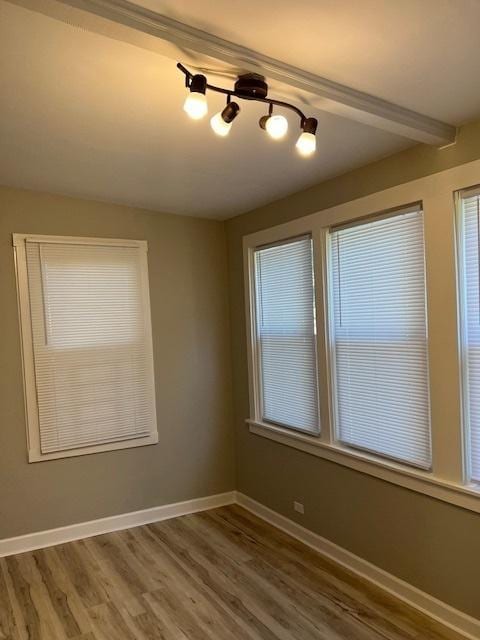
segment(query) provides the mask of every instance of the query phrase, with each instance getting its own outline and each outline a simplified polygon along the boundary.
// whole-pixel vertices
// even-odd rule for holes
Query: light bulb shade
[[[200,93],[205,94],[206,90],[207,80],[205,76],[201,74],[196,74],[191,77],[189,86],[190,92]]]
[[[206,98],[205,94],[195,92],[191,92],[187,97],[184,104],[184,110],[189,116],[191,119],[198,120],[202,118],[206,115],[208,111],[208,107]]]
[[[297,140],[296,147],[300,154],[304,156],[310,156],[316,151],[316,138],[315,136],[318,124],[317,119],[311,117],[305,119],[302,123],[302,127],[303,131]]]
[[[201,74],[196,74],[191,78],[189,86],[190,92],[185,101],[184,105],[184,109],[191,119],[197,120],[202,118],[207,114],[208,110],[207,100],[205,95],[206,91],[207,80],[205,76]]]
[[[223,137],[227,136],[230,131],[231,127],[231,122],[227,122],[222,118],[222,114],[223,113],[219,112],[211,118],[210,122],[212,130],[219,136]]]
[[[286,134],[288,129],[288,122],[284,116],[278,115],[274,115],[266,118],[265,123],[265,128],[270,137],[274,139],[279,139],[283,138]]]
[[[299,137],[296,144],[296,147],[299,153],[303,156],[310,156],[315,152],[316,148],[316,139],[315,134],[303,131]]]
[[[259,125],[261,129],[266,130],[266,123],[270,116],[267,115],[263,115],[259,120]]]
[[[235,119],[238,114],[240,110],[239,105],[235,102],[228,102],[226,106],[223,110],[221,114],[222,119],[227,123],[231,123]]]
[[[237,115],[240,109],[239,105],[234,102],[229,102],[223,110],[212,117],[210,122],[213,130],[218,136],[224,137],[228,134],[231,128],[231,124]]]
[[[315,135],[317,129],[318,123],[317,119],[312,117],[310,117],[305,119],[302,125],[303,132],[310,133],[314,135]]]

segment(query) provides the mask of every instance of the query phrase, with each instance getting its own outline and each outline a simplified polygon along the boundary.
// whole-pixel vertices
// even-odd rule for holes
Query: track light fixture
[[[314,117],[306,117],[300,109],[293,105],[283,101],[267,98],[268,86],[263,76],[254,73],[241,75],[237,79],[233,89],[226,89],[209,84],[205,76],[201,74],[193,74],[180,63],[176,65],[185,76],[185,86],[190,90],[184,104],[184,110],[193,119],[198,120],[204,117],[208,111],[206,96],[207,89],[227,96],[227,103],[224,109],[213,116],[210,121],[211,127],[216,134],[223,137],[227,136],[230,131],[232,123],[240,111],[239,103],[231,101],[232,96],[245,100],[249,100],[261,102],[268,104],[268,115],[262,116],[259,121],[260,127],[265,130],[272,139],[278,140],[284,138],[288,130],[288,121],[282,114],[273,114],[273,106],[288,109],[295,112],[300,119],[301,133],[295,145],[301,156],[310,156],[316,151],[316,133],[318,122]]]

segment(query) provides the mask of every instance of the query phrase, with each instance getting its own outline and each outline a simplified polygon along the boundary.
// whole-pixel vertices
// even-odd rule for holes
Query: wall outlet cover
[[[304,514],[304,507],[303,503],[302,503],[295,501],[293,503],[294,510],[299,513],[302,514]]]

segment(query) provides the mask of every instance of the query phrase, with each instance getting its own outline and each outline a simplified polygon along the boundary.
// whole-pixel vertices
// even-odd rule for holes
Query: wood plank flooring
[[[237,506],[231,506],[154,524],[0,559],[0,640],[362,640],[461,640],[457,635],[375,588]]]

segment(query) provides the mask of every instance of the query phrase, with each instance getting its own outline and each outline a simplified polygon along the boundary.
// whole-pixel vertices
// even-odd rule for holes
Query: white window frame
[[[155,430],[149,435],[144,437],[44,454],[40,446],[40,430],[36,388],[33,345],[26,254],[26,243],[30,241],[39,243],[106,246],[137,248],[141,253],[141,271],[145,317],[147,324],[147,335],[149,351],[153,353],[147,256],[148,248],[146,241],[117,239],[43,235],[14,233],[12,237],[13,243],[17,290],[18,311],[19,315],[25,411],[28,459],[30,463],[44,461],[156,444],[159,440],[157,426],[155,401],[152,408],[155,421]],[[154,386],[153,354],[149,373],[150,384]]]
[[[465,482],[480,488],[480,482],[471,480],[470,433],[470,420],[469,415],[470,411],[468,387],[468,358],[466,302],[464,291],[465,276],[464,263],[463,228],[464,222],[462,200],[466,197],[476,195],[480,196],[480,185],[464,188],[454,193],[457,232],[456,236],[457,242],[458,302],[460,354],[461,369],[460,386],[462,398],[462,443],[464,455],[464,472]]]
[[[335,443],[348,450],[361,451],[379,460],[386,460],[407,467],[430,473],[432,469],[431,464],[423,466],[381,453],[377,453],[368,449],[342,442],[340,435],[340,428],[338,414],[338,391],[336,387],[336,349],[333,326],[334,322],[333,313],[328,313],[328,334],[330,339],[328,351],[328,364],[331,381],[331,401],[332,405],[331,416],[333,423],[333,435]],[[331,233],[340,227],[356,227],[363,224],[415,212],[421,214],[423,227],[423,210],[420,202],[396,209],[374,213],[337,225],[333,225],[326,230],[326,259],[325,264],[327,283],[326,306],[333,309],[334,301],[334,292],[332,278],[332,271],[330,266],[332,246],[332,238]],[[430,379],[429,363],[427,358],[427,401],[430,408],[430,399],[429,395]],[[425,287],[425,321],[428,328],[428,316],[427,293]],[[431,440],[431,417],[429,414],[428,427]],[[426,341],[428,347],[428,332],[427,330]],[[425,246],[424,248],[424,260],[425,258]],[[431,454],[431,442],[430,444],[430,456]]]
[[[307,216],[244,236],[244,277],[246,308],[248,373],[249,383],[250,413],[246,420],[251,434],[269,439],[389,482],[480,513],[480,486],[469,482],[465,470],[464,441],[462,423],[462,396],[460,386],[460,368],[459,311],[457,301],[457,274],[454,194],[465,187],[480,183],[480,160],[470,163],[332,207]],[[328,254],[327,247],[329,228],[393,210],[403,210],[419,202],[423,211],[427,300],[427,327],[430,380],[429,384],[431,412],[432,470],[423,470],[344,446],[336,440],[331,366],[330,331],[327,320],[328,272]],[[313,241],[317,334],[318,367],[321,423],[321,434],[317,437],[262,422],[258,408],[258,375],[254,358],[255,336],[253,331],[254,309],[252,295],[252,255],[256,247],[311,233]],[[453,305],[445,305],[445,299],[451,300]]]
[[[314,272],[314,282],[313,286],[316,326],[315,348],[317,369],[316,374],[316,382],[318,431],[310,434],[305,430],[298,428],[279,425],[272,422],[264,422],[266,424],[287,430],[317,438],[321,437],[322,425],[319,391],[318,368],[319,364],[318,331],[318,312],[317,285],[315,269],[315,259],[313,237],[308,233],[292,237],[288,237],[268,244],[251,247],[247,256],[250,286],[249,293],[249,311],[251,319],[251,349],[252,381],[251,394],[253,411],[251,415],[255,416],[255,421],[263,423],[263,384],[261,370],[260,354],[258,349],[256,307],[256,281],[255,254],[257,250],[268,247],[285,244],[304,238],[310,238],[312,242],[312,265]]]

